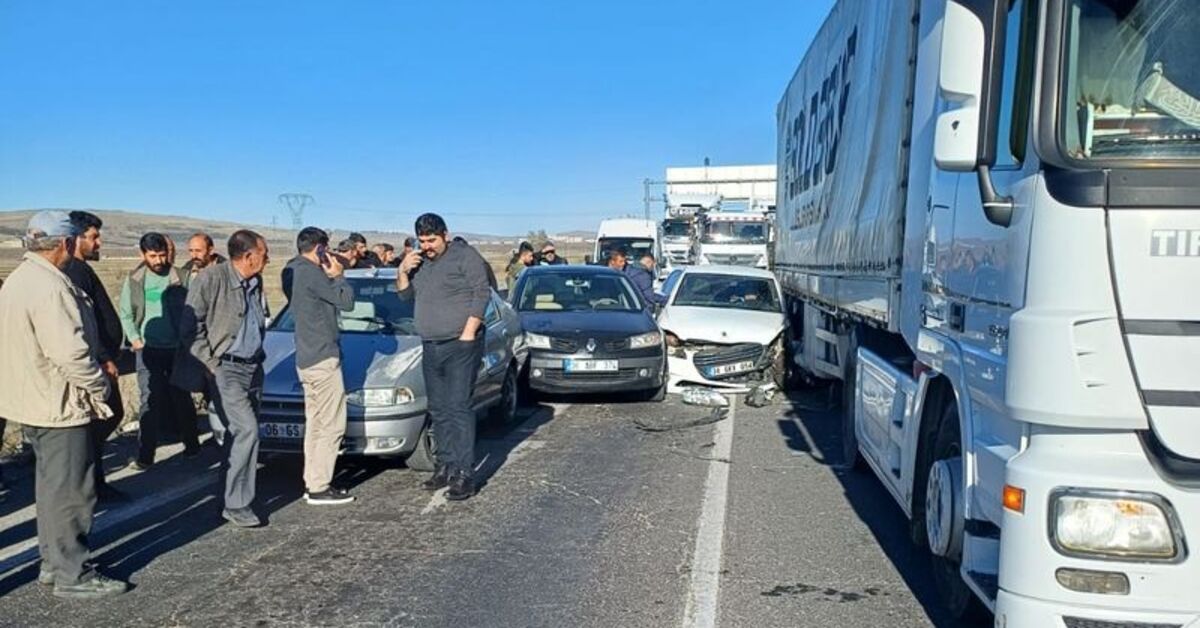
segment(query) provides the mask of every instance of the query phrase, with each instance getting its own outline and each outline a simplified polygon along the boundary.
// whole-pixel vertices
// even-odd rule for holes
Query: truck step
[[[979,591],[986,595],[991,604],[988,605],[994,605],[998,592],[998,578],[997,574],[968,571],[967,576]]]

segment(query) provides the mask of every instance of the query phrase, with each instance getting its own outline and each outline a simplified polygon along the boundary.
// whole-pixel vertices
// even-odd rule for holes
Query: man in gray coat
[[[269,315],[263,289],[262,272],[269,260],[268,248],[262,236],[250,230],[239,230],[230,237],[228,244],[229,262],[207,267],[191,283],[182,319],[181,334],[190,359],[182,361],[178,368],[189,370],[178,378],[192,391],[203,385],[204,378],[211,376],[216,384],[214,404],[226,430],[224,467],[226,474],[223,517],[239,527],[257,527],[262,523],[251,507],[255,494],[259,438],[257,413],[263,378],[263,343],[266,319]]]

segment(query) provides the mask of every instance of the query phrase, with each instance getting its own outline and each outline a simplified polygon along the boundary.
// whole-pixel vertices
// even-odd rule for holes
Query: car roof
[[[521,275],[534,274],[566,274],[583,272],[593,274],[611,274],[620,276],[621,273],[606,266],[597,265],[575,264],[573,265],[566,264],[562,265],[550,265],[534,266],[526,268]]]
[[[730,265],[702,265],[698,266],[687,266],[679,269],[685,274],[709,274],[750,277],[754,278],[775,279],[774,274],[768,270],[753,267]]]
[[[395,280],[397,277],[398,269],[390,267],[385,268],[345,269],[344,276],[347,280],[356,279],[360,280],[375,279],[386,279]]]

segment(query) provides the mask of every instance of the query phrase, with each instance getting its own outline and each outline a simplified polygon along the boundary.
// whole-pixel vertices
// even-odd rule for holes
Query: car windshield
[[[1192,0],[1073,0],[1068,10],[1065,78],[1062,100],[1072,106],[1064,106],[1060,134],[1068,155],[1077,159],[1195,159],[1200,157],[1200,42],[1200,13]]]
[[[691,225],[690,221],[673,220],[663,221],[663,236],[673,238],[686,238],[691,236]]]
[[[389,279],[373,279],[365,280],[353,279],[349,281],[354,293],[354,308],[349,312],[339,312],[338,326],[342,333],[380,333],[400,335],[415,335],[413,302],[399,299],[395,282]],[[275,331],[295,332],[295,322],[289,308],[285,308],[274,321],[271,329]]]
[[[738,221],[723,220],[709,222],[704,229],[702,243],[742,243],[759,244],[766,243],[767,239],[766,223],[757,221]]]
[[[639,260],[645,252],[653,252],[654,240],[649,238],[635,238],[607,237],[599,240],[600,253],[596,263],[604,264],[613,250],[624,249],[629,260]]]
[[[630,312],[641,311],[642,307],[626,279],[618,275],[574,273],[547,273],[526,277],[520,289],[520,295],[516,301],[519,311],[553,312],[616,311]]]
[[[683,278],[672,304],[676,306],[701,307],[709,307],[727,309],[737,309],[768,312],[781,312],[780,305],[774,283],[771,279],[719,274],[688,273]]]

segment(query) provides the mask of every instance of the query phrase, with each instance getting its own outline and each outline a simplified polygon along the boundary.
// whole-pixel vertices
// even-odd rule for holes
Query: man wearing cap
[[[113,414],[106,403],[111,387],[117,385],[95,359],[100,339],[91,303],[63,272],[71,259],[78,234],[66,211],[44,211],[31,218],[24,243],[27,252],[0,292],[0,397],[0,415],[23,425],[35,454],[35,492],[38,534],[42,565],[39,582],[54,586],[54,596],[73,599],[95,599],[125,593],[127,584],[99,574],[91,564],[88,542],[96,499],[89,425],[93,419],[110,419]]]

